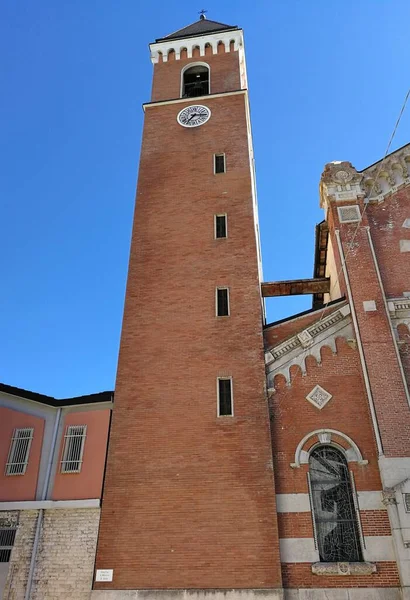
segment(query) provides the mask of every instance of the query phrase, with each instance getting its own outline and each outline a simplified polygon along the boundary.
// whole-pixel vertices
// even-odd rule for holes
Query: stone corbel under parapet
[[[349,305],[346,305],[319,320],[297,334],[265,352],[265,359],[268,384],[268,392],[274,392],[273,380],[276,375],[281,374],[286,378],[287,383],[291,384],[290,368],[295,365],[300,367],[302,374],[306,375],[306,358],[310,355],[314,356],[319,364],[321,363],[321,348],[328,345],[336,355],[337,351],[336,338],[343,337],[347,340],[354,338]]]

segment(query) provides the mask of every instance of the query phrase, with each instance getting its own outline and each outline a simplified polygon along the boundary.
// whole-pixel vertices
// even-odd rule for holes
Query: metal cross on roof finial
[[[204,9],[203,8],[200,12],[199,10],[200,18],[202,20],[206,19],[206,14],[208,11]]]

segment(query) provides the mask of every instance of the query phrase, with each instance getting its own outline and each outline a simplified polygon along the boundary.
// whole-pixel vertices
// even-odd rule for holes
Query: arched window
[[[332,446],[318,446],[311,452],[309,460],[309,471],[316,536],[320,558],[324,562],[358,562],[363,560],[357,519],[352,488],[347,462],[342,451]]]
[[[183,72],[182,97],[196,97],[210,94],[209,93],[209,68],[204,65],[194,65]]]

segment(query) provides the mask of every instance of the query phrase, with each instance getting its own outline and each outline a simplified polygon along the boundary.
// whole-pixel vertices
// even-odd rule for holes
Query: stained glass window
[[[360,539],[359,531],[347,461],[341,451],[331,446],[320,446],[312,451],[309,462],[309,469],[313,509],[317,542],[321,562],[358,562],[363,560]]]

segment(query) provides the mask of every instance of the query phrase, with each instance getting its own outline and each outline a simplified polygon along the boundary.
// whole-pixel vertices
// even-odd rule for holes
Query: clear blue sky
[[[61,397],[114,388],[143,114],[140,105],[150,97],[151,69],[147,43],[195,21],[203,5],[183,2],[127,0],[17,0],[3,0],[0,27],[1,83],[1,136],[0,203],[1,211],[0,382]],[[406,0],[346,0],[342,3],[328,0],[207,0],[205,6],[211,19],[244,27],[253,125],[265,281],[312,276],[315,224],[324,218],[318,206],[318,182],[325,163],[334,160],[350,160],[359,170],[381,158],[409,84],[409,39],[410,3]],[[311,297],[271,300],[267,311],[270,321],[310,308]],[[410,141],[410,109],[403,118],[392,149]]]

